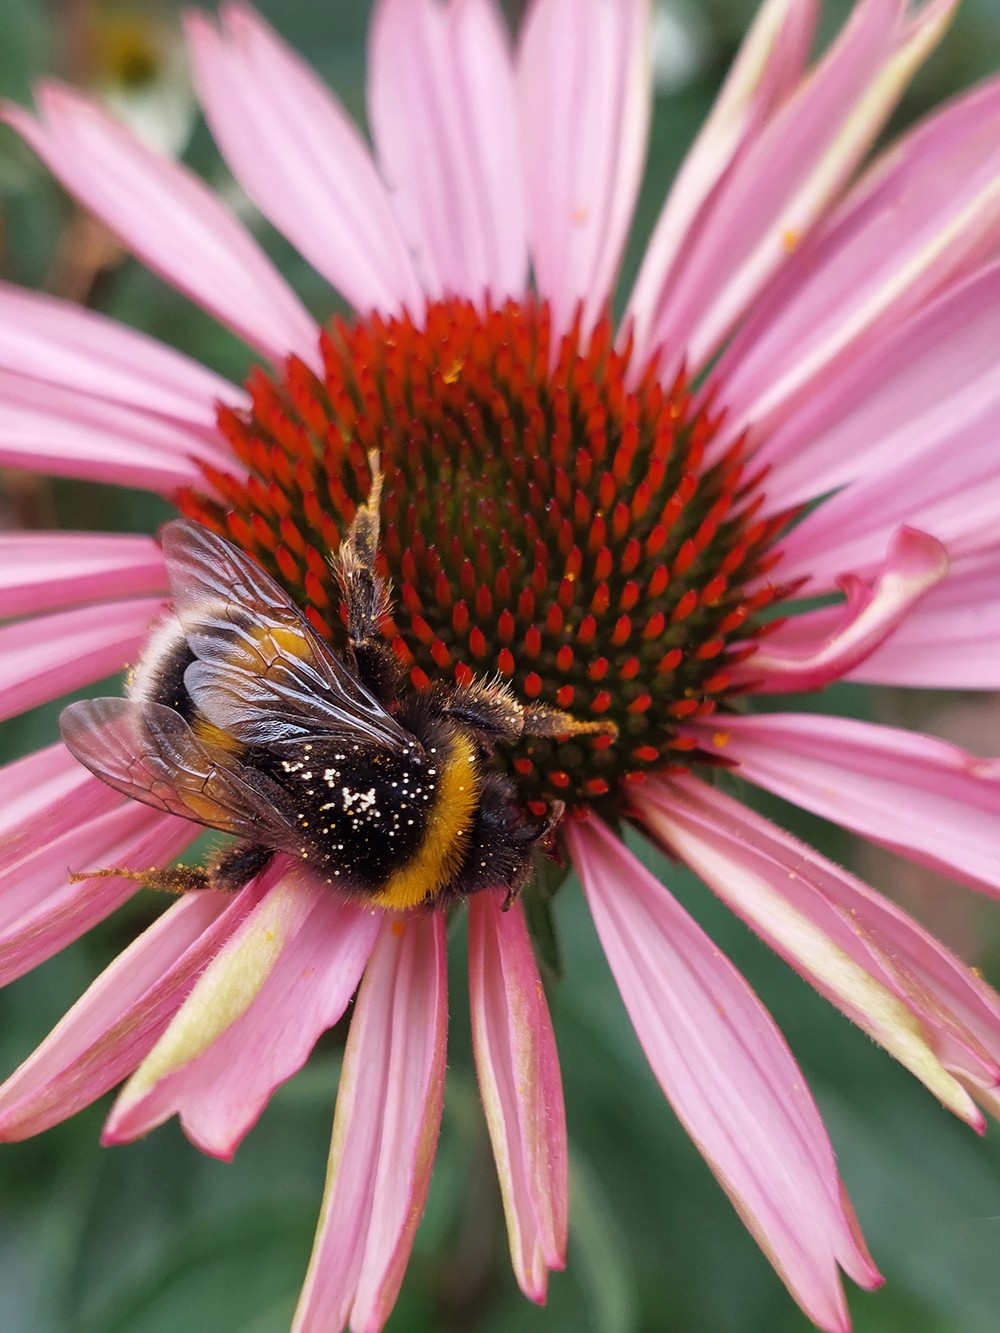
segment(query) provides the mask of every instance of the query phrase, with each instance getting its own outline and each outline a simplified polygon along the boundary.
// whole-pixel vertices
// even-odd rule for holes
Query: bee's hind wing
[[[295,831],[238,761],[211,755],[179,714],[163,705],[145,701],[117,698],[100,698],[71,704],[61,713],[60,726],[64,743],[74,756],[96,776],[122,794],[158,809],[278,850],[298,851]]]

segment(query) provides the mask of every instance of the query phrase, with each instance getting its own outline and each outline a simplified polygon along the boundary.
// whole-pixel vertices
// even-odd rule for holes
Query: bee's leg
[[[132,880],[145,888],[178,896],[193,890],[201,890],[213,887],[210,877],[203,869],[180,865],[172,867],[154,867],[141,871],[120,867],[110,867],[84,872],[69,872],[70,883],[77,883],[95,878],[120,878]]]
[[[617,737],[617,726],[609,720],[582,722],[562,711],[543,704],[523,705],[515,696],[508,685],[499,681],[488,682],[474,681],[468,685],[455,687],[443,692],[440,697],[440,711],[476,731],[496,741],[513,742],[523,735],[563,739],[576,735],[598,733]]]
[[[181,865],[170,867],[154,867],[141,871],[119,867],[110,867],[81,873],[71,872],[69,878],[74,883],[96,878],[113,877],[133,880],[145,888],[178,896],[188,892],[209,889],[225,892],[237,892],[265,868],[275,853],[269,849],[252,843],[238,843],[224,850],[206,869]]]
[[[376,570],[380,528],[379,509],[383,480],[377,452],[368,455],[373,478],[367,502],[358,509],[334,559],[333,564],[345,598],[348,620],[347,629],[354,669],[359,680],[382,702],[391,702],[397,694],[402,672],[396,655],[381,634],[380,628],[389,611],[390,600],[389,587]]]
[[[239,842],[227,848],[211,862],[207,872],[211,888],[225,892],[236,892],[244,887],[267,867],[274,855],[273,850],[255,843]]]

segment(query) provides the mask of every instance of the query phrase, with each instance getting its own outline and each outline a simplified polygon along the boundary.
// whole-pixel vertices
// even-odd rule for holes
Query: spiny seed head
[[[396,600],[383,628],[416,688],[498,674],[523,702],[543,701],[584,721],[613,720],[619,732],[523,740],[502,754],[526,806],[540,814],[553,799],[613,816],[626,806],[628,786],[651,771],[688,766],[699,757],[678,724],[710,714],[732,695],[731,668],[754,652],[763,611],[782,593],[768,581],[774,540],[786,519],[758,517],[762,495],[739,445],[705,462],[717,423],[708,405],[695,405],[685,377],[663,386],[654,366],[633,367],[630,345],[614,344],[610,320],[604,317],[587,338],[576,328],[554,342],[547,304],[529,299],[482,311],[463,299],[431,303],[423,322],[373,315],[350,326],[338,321],[321,337],[322,375],[292,357],[280,381],[257,369],[249,378],[250,409],[219,408],[219,428],[249,473],[246,480],[205,468],[218,502],[188,491],[181,508],[252,553],[287,589],[334,648],[343,650],[343,609],[329,559],[370,487],[368,452],[378,450],[384,475],[381,560]]]

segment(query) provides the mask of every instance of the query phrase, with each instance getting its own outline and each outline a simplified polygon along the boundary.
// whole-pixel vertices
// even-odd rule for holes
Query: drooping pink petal
[[[641,178],[651,102],[646,0],[624,0],[612,5],[596,0],[536,0],[524,17],[517,60],[521,135],[530,246],[537,290],[550,302],[556,334],[567,330],[582,302],[582,329],[585,334],[610,300]]]
[[[295,1333],[350,1327],[353,1333],[379,1333],[395,1301],[426,1195],[440,1123],[446,1051],[446,973],[444,916],[435,912],[385,921],[365,975],[354,1011],[341,1075],[326,1184],[314,1249],[293,1325]]]
[[[46,81],[36,93],[41,120],[36,120],[21,107],[6,103],[2,116],[30,145],[58,179],[89,210],[98,216],[142,261],[275,362],[281,362],[293,351],[309,363],[318,362],[316,325],[247,231],[192,172],[147,148],[98,107],[67,86]]]
[[[221,35],[205,15],[191,11],[186,17],[187,36],[199,97],[214,136],[233,171],[260,210],[360,313],[375,309],[395,313],[404,305],[416,314],[422,307],[421,291],[367,146],[355,125],[313,71],[247,5],[235,4],[223,7]]]
[[[858,478],[876,475],[905,457],[908,463],[967,422],[988,416],[1000,399],[1000,386],[996,372],[996,348],[1000,341],[1000,262],[976,271],[880,340],[877,355],[850,358],[827,370],[777,428],[759,440],[754,461],[769,468],[766,485],[768,509],[779,511],[826,494]]]
[[[119,809],[96,817],[24,857],[0,875],[0,985],[26,973],[80,937],[134,894],[138,888],[134,880],[111,876],[71,882],[68,873],[119,867],[140,870],[168,864],[198,836],[199,827],[186,820],[161,814],[135,802],[122,802]]]
[[[924,533],[903,526],[892,536],[883,566],[869,583],[852,574],[842,574],[838,581],[848,600],[835,619],[826,615],[821,622],[804,615],[791,620],[767,639],[764,645],[740,669],[740,675],[754,682],[755,691],[765,693],[817,690],[852,671],[881,645],[905,620],[922,597],[947,575],[949,557],[940,542]]]
[[[888,332],[947,287],[994,255],[1000,208],[1000,81],[994,80],[929,117],[872,166],[815,241],[804,245],[719,362],[716,380],[730,412],[719,448],[751,423],[761,436],[768,434],[840,357],[866,357]]]
[[[686,354],[689,364],[701,365],[715,352],[767,282],[788,261],[789,253],[811,232],[863,158],[915,72],[946,30],[955,9],[955,0],[935,0],[910,19],[901,0],[862,0],[824,58],[774,115],[730,171],[687,253],[675,283],[662,302],[649,329],[650,349],[659,342]]]
[[[845,718],[798,713],[727,717],[713,732],[698,728],[701,743],[739,764],[739,772],[751,781],[834,822],[983,891],[1000,897],[1000,760],[980,759],[957,747],[925,735]]]
[[[0,283],[0,369],[36,380],[147,412],[206,433],[214,429],[216,399],[238,407],[244,400],[243,391],[177,351],[100,314],[54,297]]]
[[[381,916],[339,899],[321,884],[309,884],[297,869],[283,872],[218,951],[171,1022],[120,1095],[105,1126],[103,1141],[112,1144],[141,1137],[176,1112],[189,1138],[202,1150],[228,1160],[261,1113],[275,1088],[303,1066],[319,1035],[340,1019],[359,982],[374,942]]]
[[[908,450],[894,466],[856,481],[806,516],[782,542],[781,578],[809,580],[802,589],[809,594],[831,590],[842,570],[866,571],[878,566],[890,534],[904,524],[931,534],[947,548],[949,560],[997,543],[997,516],[1000,511],[1000,471],[997,467],[996,441],[1000,436],[1000,389],[997,402],[982,415],[944,431],[942,440],[916,457]]]
[[[567,1230],[567,1153],[565,1115],[557,1054],[550,1016],[520,904],[516,901],[505,914],[496,895],[482,892],[468,900],[469,972],[473,1044],[480,1087],[503,1197],[512,1259],[519,1286],[530,1299],[544,1303],[549,1269],[564,1267]]]
[[[509,37],[491,0],[380,0],[374,11],[370,37],[369,110],[380,162],[400,224],[416,257],[426,290],[432,295],[459,294],[480,302],[487,291],[496,300],[523,295],[527,274],[526,227],[517,148],[515,95]]]
[[[8,718],[123,669],[137,655],[148,633],[149,625],[163,606],[157,598],[140,598],[93,605],[20,621],[0,628],[0,718]]]
[[[770,117],[794,89],[803,73],[815,26],[818,0],[766,0],[759,10],[709,114],[676,175],[644,255],[640,271],[626,309],[625,322],[633,324],[639,365],[653,345],[651,331],[669,290],[678,278],[678,258],[685,246],[693,243],[710,199],[734,163],[760,136]]]
[[[862,1242],[836,1170],[833,1152],[803,1077],[776,1026],[746,982],[669,893],[601,822],[594,819],[570,827],[567,834],[574,865],[580,875],[603,947],[642,1047],[674,1110],[798,1303],[817,1326],[840,1333],[850,1327],[837,1269],[839,1265],[863,1286],[875,1286],[881,1280]]]
[[[117,534],[45,532],[42,531],[0,533],[0,619],[58,609],[91,601],[143,593],[166,595],[166,574],[159,546],[152,538]]]
[[[0,371],[0,464],[51,474],[104,482],[173,494],[180,487],[191,485],[206,490],[206,480],[197,465],[199,459],[217,465],[223,462],[234,475],[244,472],[240,465],[204,432],[137,409],[16,374]]]
[[[904,912],[816,852],[723,793],[692,777],[648,784],[638,801],[646,825],[691,867],[740,916],[817,989],[915,1074],[947,1107],[980,1131],[985,1124],[967,1090],[994,1096],[1000,1080],[1000,997]]]
[[[190,893],[168,909],[105,970],[38,1048],[0,1088],[0,1140],[9,1141],[30,1137],[73,1115],[129,1075],[152,1046],[200,972],[248,908],[244,895],[234,898],[209,892]]]
[[[977,555],[957,559],[945,580],[933,588],[898,628],[881,646],[851,671],[851,678],[869,683],[925,688],[987,690],[1000,690],[1000,598],[996,595],[1000,582],[1000,548]],[[824,609],[801,617],[805,633],[811,636],[825,632],[822,618],[829,614]]]

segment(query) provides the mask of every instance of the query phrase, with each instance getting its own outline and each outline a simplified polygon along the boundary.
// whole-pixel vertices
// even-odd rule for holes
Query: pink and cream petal
[[[567,1152],[565,1114],[554,1033],[520,902],[503,912],[499,896],[483,892],[469,899],[469,973],[473,1044],[481,1093],[501,1186],[513,1265],[521,1290],[538,1304],[545,1301],[549,1268],[564,1268],[567,1231]]]
[[[704,364],[719,348],[769,280],[788,262],[790,252],[816,227],[871,146],[916,70],[941,38],[953,15],[956,0],[934,0],[911,20],[901,0],[862,0],[825,57],[769,121],[762,133],[735,164],[685,257],[683,269],[650,330],[650,342],[684,350],[690,365]]]
[[[358,311],[398,312],[405,305],[416,315],[422,308],[421,290],[369,151],[359,131],[314,72],[248,6],[237,4],[223,7],[221,34],[207,17],[195,11],[186,16],[188,43],[200,100],[214,137],[236,177],[259,209]]]
[[[851,679],[871,683],[923,688],[986,690],[1000,690],[1000,600],[996,594],[1000,583],[1000,550],[995,550],[957,560],[946,579],[930,591],[886,641],[851,671]],[[816,611],[798,619],[806,623],[803,631],[810,635],[823,634],[826,611]]]
[[[443,914],[434,913],[387,920],[383,925],[355,1006],[342,1070],[325,1191],[312,1257],[293,1325],[294,1333],[351,1327],[352,1333],[378,1333],[388,1318],[400,1286],[427,1191],[439,1128],[443,1095],[447,1025],[445,927]]]
[[[71,882],[69,872],[108,868],[147,869],[168,864],[196,838],[200,830],[189,821],[167,816],[132,801],[103,817],[99,817],[18,863],[0,877],[0,985],[16,979],[60,951],[109,915],[137,891],[135,880],[110,876]]]
[[[556,334],[567,331],[580,307],[583,332],[588,332],[611,298],[640,183],[646,147],[651,100],[647,32],[648,0],[624,0],[614,5],[595,0],[536,0],[525,17],[517,56],[521,136],[530,247],[537,289],[550,302]]]
[[[124,127],[70,87],[48,82],[36,90],[40,119],[9,103],[2,116],[29,144],[68,191],[110,228],[142,261],[277,364],[294,352],[311,364],[317,361],[317,331],[314,322],[246,230],[194,174],[139,143]]]
[[[669,893],[604,825],[594,818],[568,829],[572,861],[580,875],[603,947],[636,1032],[657,1077],[681,1121],[800,1306],[819,1327],[840,1333],[849,1323],[837,1266],[870,1288],[881,1280],[858,1234],[823,1126],[802,1075],[773,1021],[745,981]]]
[[[132,1072],[155,1042],[198,975],[248,907],[242,899],[207,892],[187,895],[168,909],[103,972],[33,1054],[0,1086],[0,1139],[8,1142],[30,1137],[75,1114]]]
[[[651,784],[640,796],[641,816],[650,830],[698,873],[722,899],[805,978],[919,1078],[949,1109],[980,1131],[985,1123],[967,1089],[994,1095],[1000,1079],[1000,998],[911,918],[873,890],[734,799],[695,778]]]
[[[1000,407],[1000,382],[996,373],[996,348],[1000,343],[1000,264],[993,263],[959,283],[880,340],[878,355],[850,358],[819,377],[779,426],[759,442],[754,459],[768,466],[767,506],[773,512],[825,495],[850,482],[880,474],[904,457],[909,468],[913,459],[971,421],[987,419]]]
[[[159,598],[140,598],[98,604],[15,622],[0,629],[0,718],[9,718],[123,669],[137,657],[152,622],[163,607]]]
[[[760,436],[774,430],[840,359],[869,355],[887,334],[931,300],[995,255],[997,226],[1000,221],[1000,80],[993,80],[931,116],[872,166],[818,237],[804,245],[718,364],[716,381],[730,412],[719,448],[750,424]]]
[[[760,135],[770,118],[795,88],[803,74],[817,17],[818,0],[766,0],[759,10],[710,113],[676,175],[645,253],[625,314],[625,326],[633,328],[639,364],[654,347],[652,333],[669,292],[678,279],[679,256],[697,237],[700,220],[713,194],[737,160]]]
[[[370,38],[369,111],[381,166],[399,222],[416,258],[426,290],[433,296],[462,295],[480,303],[487,292],[494,301],[523,295],[527,276],[527,240],[516,132],[516,105],[509,35],[492,0],[381,0],[375,9]]]
[[[245,400],[242,390],[181,353],[111,319],[67,301],[0,283],[0,370],[159,416],[198,432],[213,432],[217,399],[238,407]]]
[[[883,564],[868,582],[855,574],[842,574],[838,581],[846,594],[846,604],[831,615],[824,611],[820,620],[807,616],[795,617],[766,639],[757,651],[733,675],[748,681],[757,693],[781,693],[820,689],[854,670],[903,624],[923,597],[946,577],[949,567],[946,549],[930,535],[903,527],[892,536]]]
[[[141,536],[31,531],[0,533],[0,619],[78,606],[90,601],[141,594],[166,595],[168,585],[160,547],[152,538]]]
[[[742,776],[798,805],[982,891],[1000,896],[1000,760],[978,759],[966,751],[929,736],[845,718],[798,713],[727,717],[714,732],[697,729],[703,746],[737,762]]]
[[[318,884],[298,881],[298,871],[284,872],[212,960],[171,1023],[122,1092],[105,1127],[104,1142],[120,1142],[141,1136],[176,1112],[188,1137],[203,1151],[228,1160],[261,1113],[274,1090],[302,1066],[319,1036],[341,1018],[360,980],[378,930],[380,915],[346,903]]]

